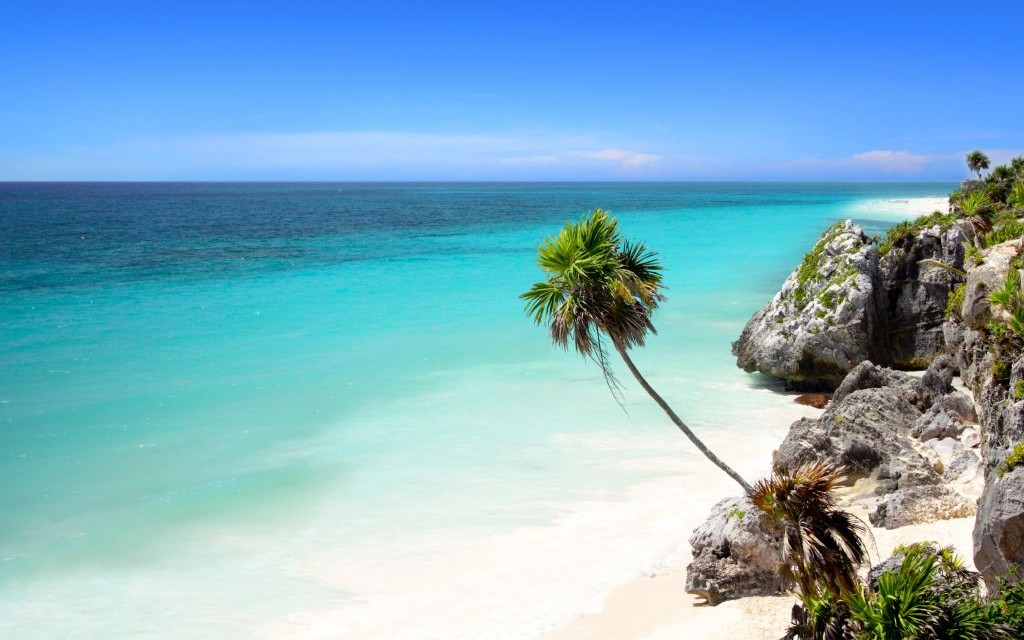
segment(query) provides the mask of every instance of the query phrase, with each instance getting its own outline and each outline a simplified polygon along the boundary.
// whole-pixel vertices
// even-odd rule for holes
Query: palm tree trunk
[[[650,396],[662,409],[672,421],[694,445],[705,456],[740,485],[747,495],[753,488],[741,476],[713,453],[691,430],[678,416],[667,403],[649,384],[636,367],[623,346],[612,341],[616,349],[637,381]]]

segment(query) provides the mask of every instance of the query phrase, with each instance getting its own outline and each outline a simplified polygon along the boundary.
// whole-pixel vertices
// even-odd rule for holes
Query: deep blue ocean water
[[[76,183],[72,184],[0,184],[0,512],[0,635],[6,637],[527,637],[571,615],[607,586],[679,550],[680,532],[729,487],[691,451],[628,379],[625,411],[614,402],[594,366],[550,346],[545,331],[530,324],[517,297],[540,275],[533,263],[536,245],[568,220],[598,206],[618,215],[625,235],[648,242],[665,264],[669,299],[655,319],[660,335],[635,358],[652,381],[728,460],[749,474],[767,468],[765,453],[799,412],[770,382],[735,370],[729,348],[747,318],[767,300],[828,223],[849,216],[879,234],[897,217],[885,214],[885,202],[946,195],[954,184],[725,183],[639,184]],[[666,515],[665,500],[678,500],[677,515]]]

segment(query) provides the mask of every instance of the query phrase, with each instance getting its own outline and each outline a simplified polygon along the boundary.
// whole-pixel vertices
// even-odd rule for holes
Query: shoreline
[[[795,595],[755,596],[726,601],[716,606],[707,605],[703,599],[685,592],[686,567],[693,558],[688,550],[686,556],[657,571],[636,577],[612,589],[605,598],[599,611],[581,614],[563,625],[539,636],[539,640],[671,640],[683,637],[698,640],[758,640],[781,637],[788,626],[791,608],[797,601]],[[890,530],[871,527],[867,517],[872,494],[855,486],[842,489],[842,504],[865,523],[870,533],[871,564],[876,564],[889,557],[896,545],[931,539],[955,547],[968,566],[973,567],[973,517],[911,525]],[[864,201],[843,212],[844,216],[855,216],[891,220],[912,219],[949,208],[948,197],[885,199]],[[764,455],[768,461],[772,455],[769,450]]]
[[[600,611],[575,618],[563,626],[540,636],[539,640],[675,640],[679,638],[698,640],[763,640],[781,637],[788,627],[791,607],[798,602],[794,595],[753,596],[727,601],[715,606],[706,605],[702,598],[685,593],[685,575],[690,556],[685,559],[651,575],[640,575],[613,590],[606,599]],[[974,568],[972,534],[975,518],[970,517],[910,525],[891,530],[874,528],[868,521],[865,500],[870,498],[868,493],[858,494],[856,486],[844,489],[843,505],[865,522],[871,535],[868,541],[872,566],[889,557],[896,546],[917,541],[935,541],[953,546],[969,568]]]
[[[895,199],[876,199],[860,201],[845,211],[843,217],[864,218],[878,220],[898,221],[909,220],[938,211],[947,212],[950,205],[948,197],[930,197]]]

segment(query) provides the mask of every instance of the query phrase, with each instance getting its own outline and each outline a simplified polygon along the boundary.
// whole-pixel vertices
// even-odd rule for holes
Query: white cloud
[[[93,147],[64,148],[44,155],[17,154],[17,164],[0,156],[0,178],[15,179],[379,179],[500,179],[507,177],[518,179],[572,178],[597,179],[643,174],[658,160],[656,155],[603,145],[608,136],[592,134],[512,133],[434,133],[391,131],[320,131],[283,133],[271,132],[234,133],[134,140]]]
[[[623,168],[630,169],[638,169],[656,163],[658,159],[657,155],[619,149],[603,149],[596,151],[579,151],[572,154],[578,157],[591,159],[618,162]]]
[[[933,155],[916,154],[905,151],[879,150],[873,150],[852,155],[852,159],[854,163],[876,168],[892,173],[909,174],[916,174],[921,172],[926,165],[940,158]]]

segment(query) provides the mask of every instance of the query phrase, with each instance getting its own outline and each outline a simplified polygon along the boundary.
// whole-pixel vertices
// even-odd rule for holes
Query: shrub
[[[966,287],[966,283],[958,283],[948,295],[945,313],[945,317],[947,320],[954,316],[960,317],[965,297]]]
[[[997,470],[1000,476],[1015,469],[1020,466],[1024,465],[1024,443],[1018,443],[1013,448],[1009,454],[1005,458],[1003,463],[999,466]]]
[[[1008,220],[1001,225],[985,235],[982,240],[982,247],[988,247],[1012,240],[1019,239],[1024,233],[1024,224],[1014,218]]]
[[[880,255],[885,256],[894,248],[903,246],[909,238],[915,237],[921,230],[938,225],[945,230],[956,221],[956,216],[953,214],[936,211],[931,214],[923,216],[911,221],[901,221],[886,232],[886,239],[879,247]]]
[[[1019,635],[1024,628],[1024,581],[1012,585],[1008,579],[1013,576],[999,578],[1000,585],[997,597],[990,600],[986,608],[986,614],[991,621],[1008,629],[1016,630]]]
[[[1004,382],[1008,380],[1010,376],[1010,364],[1004,360],[994,360],[992,366],[992,373],[995,380]]]

